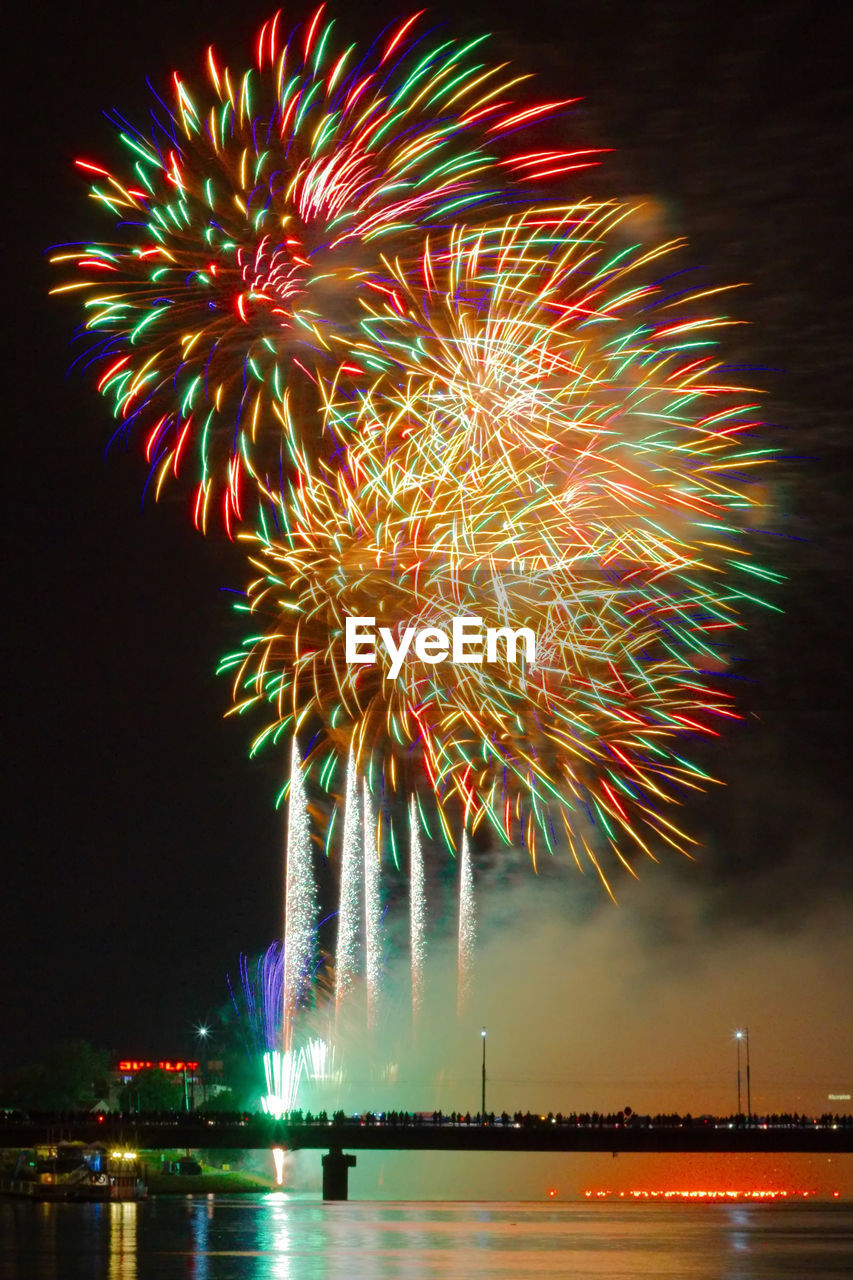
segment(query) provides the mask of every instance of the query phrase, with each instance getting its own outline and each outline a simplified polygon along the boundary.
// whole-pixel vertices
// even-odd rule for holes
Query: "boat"
[[[37,1201],[65,1202],[70,1201],[93,1202],[134,1201],[145,1199],[147,1192],[143,1166],[136,1152],[122,1149],[111,1149],[99,1144],[90,1146],[80,1143],[61,1142],[48,1146],[40,1146],[20,1152],[9,1176],[0,1181],[0,1194]]]

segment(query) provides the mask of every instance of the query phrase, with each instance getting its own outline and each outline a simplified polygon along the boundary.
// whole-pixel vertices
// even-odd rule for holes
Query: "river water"
[[[44,1205],[0,1201],[0,1280],[392,1280],[523,1280],[542,1277],[561,1280],[849,1280],[853,1274],[853,1208],[847,1203],[777,1204],[654,1204],[406,1203],[354,1202],[333,1205],[276,1193],[250,1196],[158,1197],[138,1205]]]

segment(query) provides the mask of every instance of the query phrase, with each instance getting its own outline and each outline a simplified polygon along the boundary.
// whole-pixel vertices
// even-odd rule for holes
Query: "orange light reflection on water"
[[[583,1194],[586,1199],[656,1200],[713,1201],[733,1202],[738,1201],[768,1201],[815,1198],[822,1196],[840,1197],[840,1191],[822,1192],[816,1189],[784,1189],[755,1188],[718,1190],[704,1189],[635,1189],[619,1192],[608,1189],[584,1189]]]

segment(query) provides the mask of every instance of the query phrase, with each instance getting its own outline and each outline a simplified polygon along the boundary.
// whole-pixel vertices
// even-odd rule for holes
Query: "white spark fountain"
[[[263,1054],[263,1061],[267,1087],[267,1093],[261,1100],[261,1105],[264,1112],[278,1119],[295,1110],[299,1087],[304,1071],[304,1055],[302,1051],[288,1050],[283,1053],[276,1051],[269,1051]]]
[[[458,1013],[462,1012],[470,992],[476,936],[476,923],[473,875],[470,846],[467,833],[463,830],[460,859],[458,942],[458,970],[457,1003]]]
[[[267,1088],[267,1093],[260,1101],[264,1112],[278,1119],[298,1108],[300,1086],[305,1082],[322,1083],[330,1078],[331,1054],[327,1043],[316,1037],[311,1039],[303,1047],[283,1052],[269,1051],[262,1055]]]
[[[282,985],[282,1052],[285,1058],[292,1053],[296,1013],[308,993],[315,955],[316,894],[313,868],[309,820],[300,753],[294,736],[292,745],[286,853],[284,919],[284,967]]]
[[[413,1017],[417,1018],[422,1008],[424,988],[424,972],[426,949],[426,901],[424,864],[419,825],[414,796],[410,801],[410,921],[412,1000]]]
[[[338,926],[335,967],[335,1000],[337,1009],[352,987],[357,976],[360,915],[359,904],[360,893],[362,837],[358,782],[354,758],[351,750],[347,766],[342,838]]]
[[[315,1037],[308,1041],[303,1050],[306,1076],[313,1081],[325,1081],[329,1076],[331,1069],[331,1056],[329,1045],[322,1039]]]
[[[378,846],[376,817],[367,781],[363,785],[363,835],[365,902],[365,931],[367,1015],[368,1029],[373,1030],[377,1024],[382,968],[382,907],[380,883],[380,855]]]

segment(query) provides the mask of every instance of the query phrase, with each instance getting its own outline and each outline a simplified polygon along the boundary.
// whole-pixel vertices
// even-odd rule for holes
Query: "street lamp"
[[[735,1031],[735,1038],[737,1046],[737,1115],[742,1114],[741,1067],[741,1043],[745,1041],[746,1051],[746,1075],[747,1097],[747,1118],[751,1117],[752,1112],[751,1105],[751,1075],[750,1066],[749,1033],[748,1028]]]
[[[202,1024],[197,1027],[197,1034],[201,1042],[200,1051],[202,1058],[202,1086],[203,1106],[206,1107],[207,1097],[206,1086],[207,1088],[207,1060],[206,1041],[210,1031],[208,1026]]]
[[[481,1104],[481,1120],[484,1125],[486,1121],[486,1040],[487,1034],[486,1029],[484,1026],[481,1031],[482,1045],[482,1081]]]

